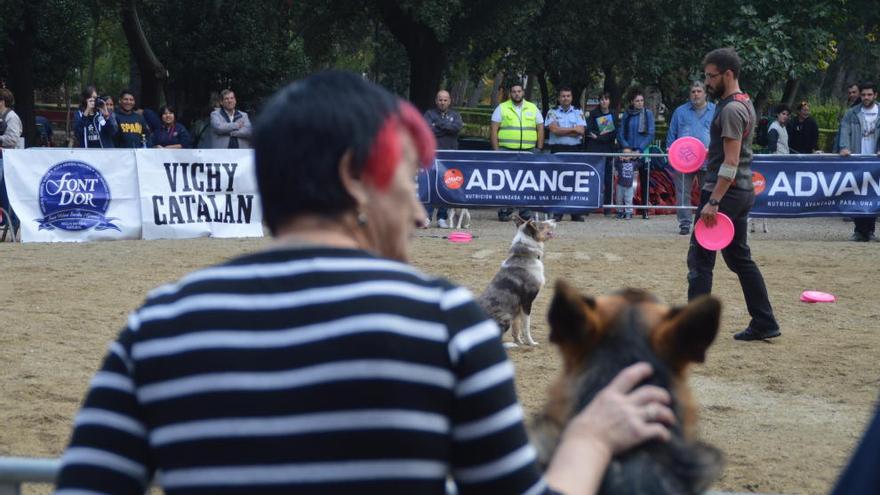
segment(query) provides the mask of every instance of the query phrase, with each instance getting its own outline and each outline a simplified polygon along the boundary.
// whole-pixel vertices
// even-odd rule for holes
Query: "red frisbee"
[[[470,233],[461,231],[451,232],[448,236],[448,241],[455,243],[467,243],[471,242],[473,238]]]
[[[699,139],[689,136],[676,139],[668,149],[668,159],[671,166],[676,170],[682,173],[691,173],[699,170],[705,160],[707,155],[707,151],[704,145]]]
[[[832,295],[833,294],[817,291],[803,291],[799,299],[803,302],[813,303],[822,302],[832,302],[836,301],[836,296]]]
[[[699,244],[704,248],[708,250],[717,251],[725,248],[730,244],[734,236],[734,226],[732,220],[724,213],[718,212],[716,215],[716,223],[712,228],[708,228],[701,218],[696,222],[694,231],[695,237]]]

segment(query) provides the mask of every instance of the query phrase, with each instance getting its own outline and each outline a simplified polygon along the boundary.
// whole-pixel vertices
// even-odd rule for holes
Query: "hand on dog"
[[[658,387],[646,385],[633,390],[636,385],[652,374],[652,368],[646,363],[638,363],[624,369],[568,425],[546,473],[548,484],[559,492],[571,495],[596,493],[609,463],[614,455],[625,451],[645,441],[653,439],[668,441],[670,434],[665,425],[675,423],[675,417],[667,406],[671,399],[667,391]]]
[[[669,393],[664,389],[654,386],[646,385],[633,390],[636,385],[651,375],[653,371],[647,363],[638,363],[622,370],[609,385],[604,388],[586,408],[573,419],[568,428],[570,434],[587,437],[607,448],[611,455],[619,454],[648,440],[669,440],[670,434],[666,426],[675,423],[675,417],[671,410],[667,407],[671,400]]]

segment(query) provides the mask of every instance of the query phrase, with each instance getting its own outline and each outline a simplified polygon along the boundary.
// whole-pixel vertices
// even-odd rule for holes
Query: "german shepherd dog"
[[[613,458],[605,474],[600,490],[601,494],[694,494],[703,492],[719,477],[723,466],[723,454],[717,449],[696,439],[696,407],[686,383],[690,363],[704,361],[707,350],[719,330],[721,303],[711,296],[703,296],[682,307],[668,307],[646,291],[629,289],[607,296],[596,298],[583,296],[560,280],[549,311],[550,341],[557,345],[563,361],[563,372],[550,390],[550,396],[543,412],[536,416],[530,429],[541,462],[546,466],[552,457],[564,427],[573,416],[587,405],[623,368],[640,361],[649,362],[655,373],[644,383],[666,388],[672,397],[671,407],[678,422],[670,428],[671,440],[667,442],[649,442]]]
[[[537,345],[530,332],[530,316],[532,304],[545,282],[543,261],[544,251],[544,242],[551,238],[556,225],[554,220],[537,221],[533,219],[525,220],[515,214],[514,219],[517,230],[509,250],[509,254],[487,288],[478,299],[479,306],[498,323],[502,334],[512,328],[513,346],[520,344]]]

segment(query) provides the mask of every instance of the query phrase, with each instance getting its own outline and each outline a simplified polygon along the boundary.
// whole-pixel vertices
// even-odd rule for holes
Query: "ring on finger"
[[[657,417],[657,413],[654,405],[652,404],[648,404],[645,409],[645,420],[646,422],[650,422],[654,421]]]

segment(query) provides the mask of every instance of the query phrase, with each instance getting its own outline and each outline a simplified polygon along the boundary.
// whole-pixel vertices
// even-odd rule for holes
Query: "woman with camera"
[[[76,147],[85,148],[113,148],[113,137],[118,131],[118,126],[114,114],[108,107],[104,99],[98,98],[96,90],[93,86],[88,86],[81,94],[80,107],[75,116],[74,129],[74,135],[76,142]]]

